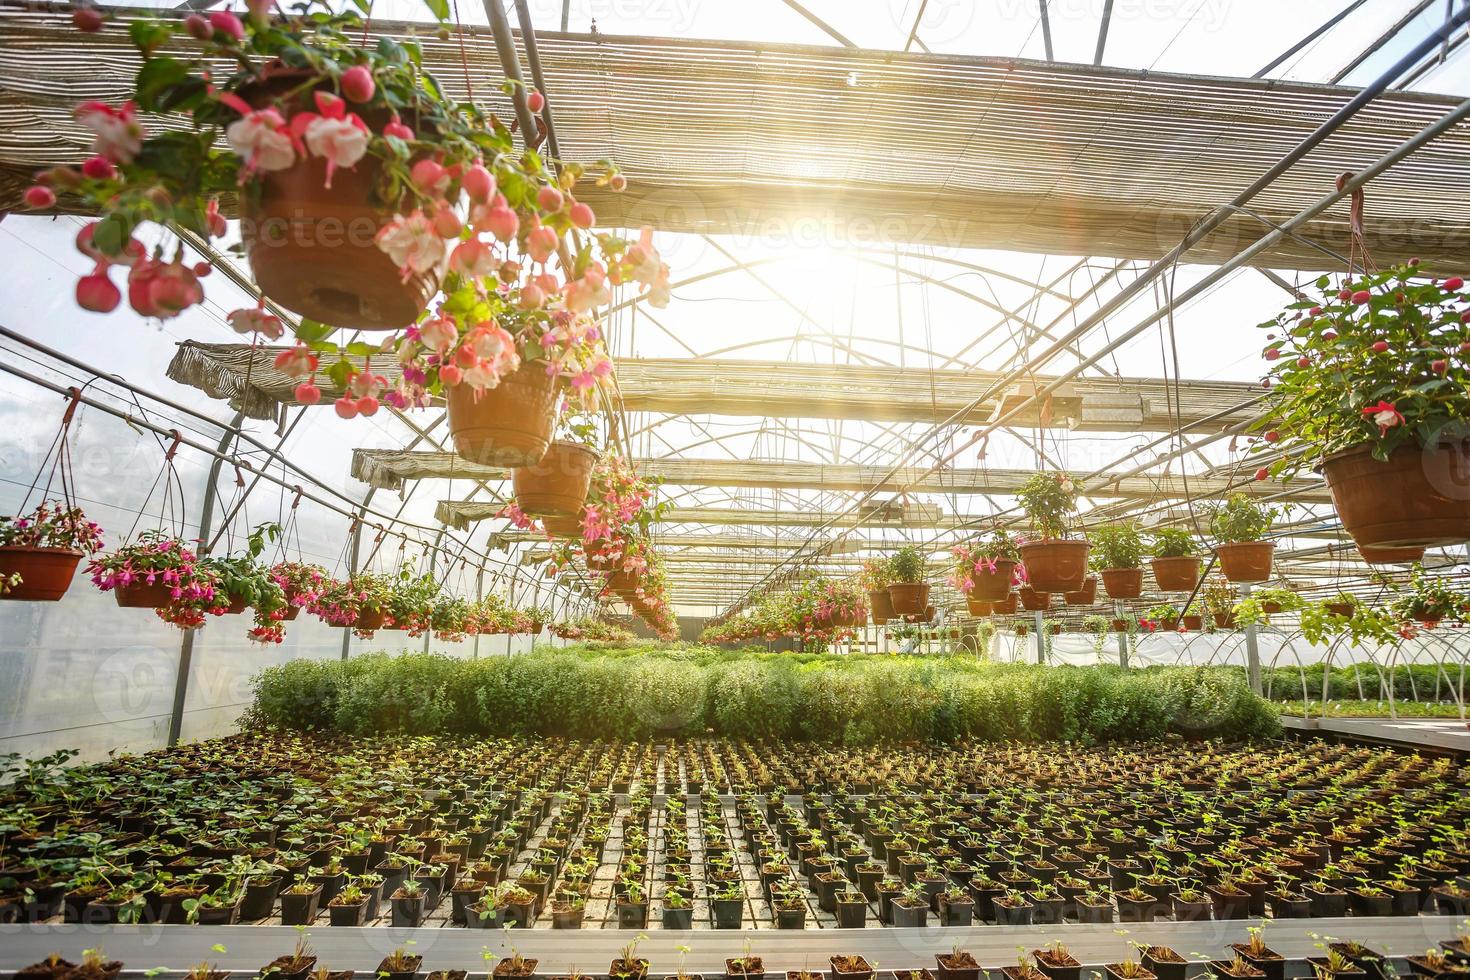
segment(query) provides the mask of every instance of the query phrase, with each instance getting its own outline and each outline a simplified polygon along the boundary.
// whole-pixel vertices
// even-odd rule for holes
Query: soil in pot
[[[1032,955],[1036,964],[1036,968],[1052,980],[1080,980],[1081,965],[1059,941],[1052,946],[1042,949],[1033,950]]]
[[[309,925],[315,918],[318,912],[322,890],[320,885],[316,885],[309,892],[304,894],[287,891],[280,894],[282,925]]]
[[[1403,548],[1451,546],[1470,540],[1470,496],[1463,490],[1470,481],[1470,444],[1460,440],[1424,450],[1413,440],[1391,452],[1386,462],[1374,459],[1368,445],[1327,456],[1322,470],[1342,524],[1358,545],[1373,548]]]
[[[759,978],[765,975],[762,957],[748,955],[743,957],[726,960],[725,980],[748,980],[748,978]]]
[[[538,362],[527,362],[493,388],[480,390],[478,397],[470,385],[462,384],[447,388],[446,401],[452,438],[457,452],[467,460],[481,465],[503,467],[529,467],[540,461],[548,451],[554,426],[557,391],[556,379],[547,376],[544,365]]]
[[[1236,583],[1253,583],[1267,581],[1271,576],[1272,557],[1275,549],[1274,541],[1249,541],[1219,544],[1216,549],[1220,569],[1227,580]]]
[[[304,980],[316,966],[317,956],[305,953],[301,948],[295,952],[282,955],[273,960],[260,971],[261,976],[267,976],[280,980]]]
[[[1037,591],[1062,593],[1081,589],[1087,576],[1090,545],[1084,540],[1071,540],[1053,539],[1022,544],[1020,550],[1030,586]]]
[[[1279,954],[1264,946],[1253,947],[1248,943],[1234,943],[1228,947],[1262,973],[1266,980],[1284,980],[1285,968],[1285,959]]]
[[[381,980],[414,980],[422,963],[422,956],[417,954],[408,954],[399,949],[383,959],[376,970],[376,976]]]
[[[1141,957],[1142,964],[1160,980],[1184,980],[1188,965],[1186,960],[1174,950],[1165,946],[1150,946],[1143,950]]]
[[[543,457],[533,465],[515,468],[511,473],[517,504],[524,513],[538,517],[547,515],[562,516],[580,515],[586,501],[592,470],[597,460],[597,453],[589,447],[575,442],[557,441],[552,443]]]
[[[64,596],[70,586],[83,553],[73,549],[13,546],[0,547],[0,580],[19,573],[22,580],[0,596],[6,600],[33,601],[57,601]]]
[[[873,980],[875,973],[874,969],[865,958],[859,955],[839,955],[830,957],[830,980]]]
[[[949,953],[936,955],[936,980],[980,980],[980,966],[971,953],[964,950],[959,950]]]

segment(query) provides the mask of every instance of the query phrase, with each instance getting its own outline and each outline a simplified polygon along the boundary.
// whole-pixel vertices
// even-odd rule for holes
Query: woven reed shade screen
[[[1279,81],[1200,77],[1029,61],[774,44],[544,33],[538,45],[564,158],[581,161],[614,158],[631,182],[626,194],[584,192],[605,223],[695,232],[760,234],[798,220],[832,226],[831,237],[848,242],[886,240],[1071,255],[1156,259],[1177,242],[1191,223],[1244,188],[1352,96],[1350,89]],[[78,99],[123,100],[138,62],[118,22],[96,36],[75,31],[68,12],[6,4],[0,14],[0,206],[13,204],[32,170],[84,158],[87,139],[70,115]],[[1451,266],[1463,258],[1470,225],[1470,133],[1462,126],[1377,179],[1369,189],[1369,244],[1381,265],[1415,255]],[[1257,198],[1252,209],[1280,222],[1330,190],[1337,174],[1360,168],[1445,113],[1454,99],[1396,91],[1375,101]],[[468,72],[477,98],[509,120],[509,107],[496,88],[501,73],[487,28],[466,29]],[[468,96],[458,41],[423,31],[426,66],[457,100]],[[1190,254],[1190,261],[1219,262],[1264,232],[1260,221],[1236,214]],[[1313,270],[1337,265],[1307,244],[1288,240],[1262,255],[1261,265]],[[1307,227],[1304,236],[1347,254],[1347,209],[1342,205]],[[375,34],[403,36],[409,25],[374,22]]]

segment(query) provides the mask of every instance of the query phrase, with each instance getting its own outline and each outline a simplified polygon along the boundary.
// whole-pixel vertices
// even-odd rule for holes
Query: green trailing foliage
[[[1170,735],[1240,738],[1275,735],[1279,729],[1273,705],[1250,693],[1241,671],[1224,668],[1160,667],[1141,669],[993,664],[968,659],[774,654],[693,647],[656,647],[613,650],[574,647],[515,656],[466,660],[431,654],[374,654],[343,661],[293,661],[261,672],[245,723],[251,727],[334,729],[350,733],[545,735],[608,739],[710,733],[727,737],[800,739],[856,745],[887,741],[976,739],[985,741],[1066,739],[1087,742],[1152,739]]]

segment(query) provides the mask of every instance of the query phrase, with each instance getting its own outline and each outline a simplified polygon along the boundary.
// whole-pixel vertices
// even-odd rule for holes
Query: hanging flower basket
[[[884,625],[897,614],[891,603],[887,588],[868,592],[869,605],[872,622],[876,625]]]
[[[968,611],[971,616],[981,617],[990,616],[992,609],[992,602],[978,600],[972,595],[967,596],[967,605]]]
[[[1150,563],[1158,590],[1166,592],[1186,592],[1193,591],[1198,583],[1202,566],[1201,558],[1186,556],[1184,557],[1165,557],[1152,559]]]
[[[573,515],[546,515],[540,518],[542,525],[546,532],[554,537],[565,539],[580,539],[582,533],[581,514]]]
[[[0,584],[14,575],[19,575],[19,583],[0,589],[4,599],[28,601],[59,601],[69,588],[84,552],[71,549],[16,546],[0,546]]]
[[[890,584],[887,591],[891,607],[896,615],[904,616],[921,614],[927,606],[930,587],[927,583],[918,582],[908,583],[895,582]]]
[[[1275,547],[1274,541],[1243,541],[1217,545],[1217,556],[1221,570],[1227,580],[1236,583],[1253,583],[1267,581],[1271,576],[1272,558]]]
[[[543,457],[533,465],[515,468],[512,473],[515,498],[522,512],[539,517],[550,515],[569,517],[580,515],[586,502],[593,468],[597,460],[597,451],[578,442],[557,441],[552,443]]]
[[[1089,543],[1084,540],[1050,539],[1022,544],[1020,548],[1022,560],[1026,568],[1031,587],[1037,591],[1062,593],[1081,589],[1088,572]]]
[[[1410,564],[1421,560],[1426,549],[1422,547],[1392,548],[1383,548],[1358,545],[1358,550],[1364,562],[1368,564]]]
[[[160,582],[150,584],[142,581],[117,586],[114,591],[118,607],[126,608],[148,608],[157,609],[169,606],[173,601],[172,591],[171,587]]]
[[[1414,441],[1394,449],[1383,462],[1373,457],[1369,444],[1326,457],[1322,469],[1341,522],[1357,544],[1373,548],[1420,548],[1448,546],[1470,540],[1470,443],[1458,442],[1423,449]]]
[[[1017,612],[1018,602],[1018,598],[1017,594],[1013,592],[1001,600],[992,603],[992,613],[996,615],[1012,615]]]
[[[1038,590],[1031,586],[1023,586],[1018,591],[1021,607],[1027,611],[1045,611],[1049,609],[1051,604],[1051,593]]]
[[[1114,568],[1103,569],[1100,573],[1105,591],[1111,599],[1135,599],[1141,597],[1143,582],[1143,572],[1141,568]]]
[[[969,575],[974,584],[969,594],[978,600],[989,602],[999,601],[1010,593],[1014,572],[1018,562],[1008,559],[995,559],[993,568],[979,562]]]
[[[375,631],[383,628],[387,617],[386,610],[379,608],[364,608],[359,611],[354,625],[356,629],[366,631]]]
[[[548,375],[543,364],[528,361],[494,387],[477,391],[462,383],[446,389],[449,424],[456,451],[469,461],[487,466],[530,467],[546,456],[554,429],[557,391],[556,379]]]
[[[1082,589],[1065,593],[1064,600],[1068,606],[1090,606],[1096,603],[1097,579],[1094,575],[1089,575],[1084,582]]]

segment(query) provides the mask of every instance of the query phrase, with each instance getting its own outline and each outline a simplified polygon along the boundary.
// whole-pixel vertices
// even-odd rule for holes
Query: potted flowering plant
[[[1137,599],[1142,593],[1142,565],[1143,544],[1138,526],[1135,522],[1125,521],[1100,526],[1092,529],[1089,536],[1092,546],[1091,562],[1100,573],[1105,591],[1113,599]]]
[[[1413,621],[1428,627],[1436,626],[1445,619],[1462,616],[1466,600],[1465,595],[1449,587],[1445,580],[1428,578],[1421,567],[1416,566],[1411,575],[1411,588],[1393,599],[1389,605],[1390,611],[1401,621]]]
[[[1222,573],[1231,582],[1260,582],[1270,579],[1274,542],[1262,540],[1272,526],[1276,513],[1275,509],[1266,507],[1242,493],[1236,493],[1210,510],[1209,525],[1216,542],[1216,552]]]
[[[440,596],[434,601],[430,613],[430,627],[437,638],[453,642],[461,642],[471,626],[470,605],[465,599]]]
[[[215,575],[218,589],[225,602],[215,608],[216,613],[242,613],[247,607],[255,610],[255,628],[250,631],[251,638],[263,642],[280,642],[284,635],[283,621],[287,604],[284,589],[276,582],[271,569],[258,562],[268,539],[275,540],[280,534],[280,525],[264,524],[254,529],[247,538],[245,548],[241,553],[223,557],[207,557],[202,560]]]
[[[1470,293],[1460,275],[1441,280],[1424,277],[1412,262],[1374,273],[1333,279],[1324,275],[1315,282],[1316,296],[1299,300],[1261,327],[1268,330],[1265,357],[1272,365],[1268,415],[1258,424],[1265,438],[1255,449],[1281,454],[1256,476],[1291,476],[1305,466],[1320,466],[1343,524],[1361,548],[1392,549],[1452,545],[1470,540],[1470,500],[1460,487],[1467,437],[1470,326],[1463,314]]]
[[[859,583],[861,588],[867,595],[872,622],[876,625],[885,625],[895,614],[888,595],[888,587],[891,581],[890,559],[886,558],[870,558],[863,562],[859,575]]]
[[[145,531],[137,542],[93,557],[86,567],[94,583],[101,591],[114,591],[119,606],[127,608],[153,608],[160,619],[184,629],[203,626],[205,614],[224,608],[227,604],[218,588],[218,577],[183,541],[156,531]]]
[[[421,637],[431,627],[430,620],[434,604],[439,592],[439,585],[430,574],[416,575],[406,565],[391,581],[391,589],[387,605],[387,617],[384,623],[385,629],[406,630],[410,636]]]
[[[1019,541],[1003,530],[996,528],[985,538],[976,544],[969,554],[970,563],[961,582],[968,581],[972,587],[963,590],[967,595],[981,601],[994,603],[1005,599],[1011,591],[1020,557]]]
[[[1085,539],[1068,539],[1075,518],[1078,494],[1084,489],[1065,472],[1035,473],[1016,493],[1039,539],[1022,544],[1020,550],[1031,586],[1038,592],[1066,592],[1080,590],[1087,573],[1089,546]]]
[[[1199,580],[1202,562],[1198,555],[1198,544],[1193,534],[1183,527],[1160,527],[1151,531],[1151,567],[1158,589],[1165,592],[1189,592],[1194,590]]]
[[[42,501],[29,516],[0,516],[0,595],[7,599],[34,601],[58,601],[69,588],[80,560],[85,556],[94,554],[102,547],[102,531],[98,525],[88,520],[80,508],[57,501]]]
[[[896,615],[915,615],[924,613],[928,601],[929,585],[923,581],[924,567],[924,557],[916,546],[908,545],[899,549],[890,559],[890,570],[892,578],[888,590],[890,603]]]
[[[320,595],[312,610],[329,625],[353,627],[361,633],[370,634],[383,626],[386,619],[393,590],[392,580],[382,574],[368,572],[355,575],[345,581],[330,582]]]
[[[270,576],[284,594],[287,605],[283,618],[287,621],[294,620],[301,609],[312,609],[331,583],[326,570],[319,565],[290,561],[281,561],[270,568]]]

